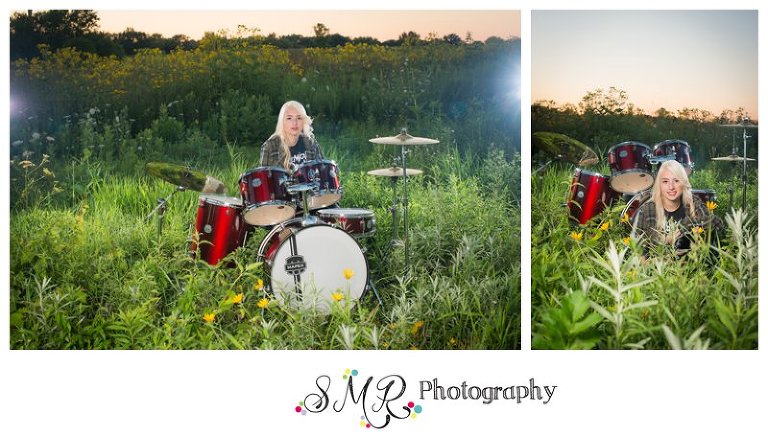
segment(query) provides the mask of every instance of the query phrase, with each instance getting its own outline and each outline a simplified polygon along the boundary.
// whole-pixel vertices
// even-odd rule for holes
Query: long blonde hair
[[[306,110],[302,104],[297,101],[290,100],[284,103],[279,112],[275,131],[270,138],[279,137],[281,146],[285,154],[285,159],[283,163],[284,168],[288,168],[290,160],[290,152],[289,147],[286,141],[284,129],[284,119],[287,109],[291,107],[297,110],[304,121],[304,125],[301,134],[313,142],[314,136],[312,125],[313,119],[307,115]]]
[[[690,217],[696,218],[696,214],[691,187],[685,168],[677,160],[669,160],[662,163],[658,170],[655,182],[652,191],[651,200],[655,203],[656,221],[657,230],[663,231],[666,219],[665,212],[662,201],[663,196],[661,186],[661,179],[660,174],[665,170],[669,172],[673,177],[681,181],[683,187],[681,197],[681,205],[684,205]]]

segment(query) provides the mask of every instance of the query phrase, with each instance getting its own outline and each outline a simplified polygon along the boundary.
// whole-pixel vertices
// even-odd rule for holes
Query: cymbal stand
[[[397,218],[397,202],[398,204],[397,195],[397,177],[390,177],[392,187],[393,197],[393,201],[392,206],[390,210],[392,215],[392,230],[391,245],[395,245],[398,240],[397,229],[399,225],[399,222]]]
[[[167,209],[167,204],[168,202],[176,192],[184,191],[187,189],[183,186],[177,186],[175,191],[171,192],[172,193],[165,198],[159,198],[157,201],[157,205],[150,213],[145,219],[145,221],[149,221],[156,213],[158,218],[157,223],[158,239],[160,238],[164,219],[164,214]]]
[[[746,200],[747,178],[747,140],[750,136],[747,135],[747,131],[746,126],[750,120],[746,117],[742,120],[744,121],[743,134],[743,158],[742,187],[742,209],[746,212]]]
[[[410,275],[410,262],[409,245],[408,222],[408,207],[407,178],[406,146],[403,142],[401,146],[401,155],[403,174],[402,172],[404,194],[403,203],[403,216],[404,238],[405,264],[406,276]],[[406,130],[404,127],[401,132],[406,135]]]
[[[563,155],[559,154],[558,155],[548,161],[542,165],[536,170],[535,169],[534,174],[538,174],[551,164],[556,161],[561,160],[562,156]]]

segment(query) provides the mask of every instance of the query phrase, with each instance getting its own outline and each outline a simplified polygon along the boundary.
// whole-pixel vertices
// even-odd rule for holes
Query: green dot
[[[300,406],[304,406],[304,402],[302,401],[300,401],[299,404]]]
[[[346,375],[344,375],[342,376],[345,381],[348,377],[347,375]]]

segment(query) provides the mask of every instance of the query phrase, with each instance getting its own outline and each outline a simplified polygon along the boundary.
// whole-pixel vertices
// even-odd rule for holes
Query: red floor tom
[[[242,215],[243,208],[242,201],[238,198],[215,195],[205,195],[199,197],[197,216],[190,246],[190,251],[193,256],[197,256],[211,265],[216,265],[222,259],[238,248],[245,244],[249,228]]]
[[[581,224],[585,224],[612,204],[619,194],[611,188],[610,177],[577,168],[570,189],[569,197],[567,203],[570,219]]]

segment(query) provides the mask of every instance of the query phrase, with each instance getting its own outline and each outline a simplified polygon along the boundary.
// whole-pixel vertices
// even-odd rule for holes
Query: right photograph
[[[758,14],[756,10],[658,11],[531,11],[531,349],[758,349],[758,154],[759,132],[758,91]]]

